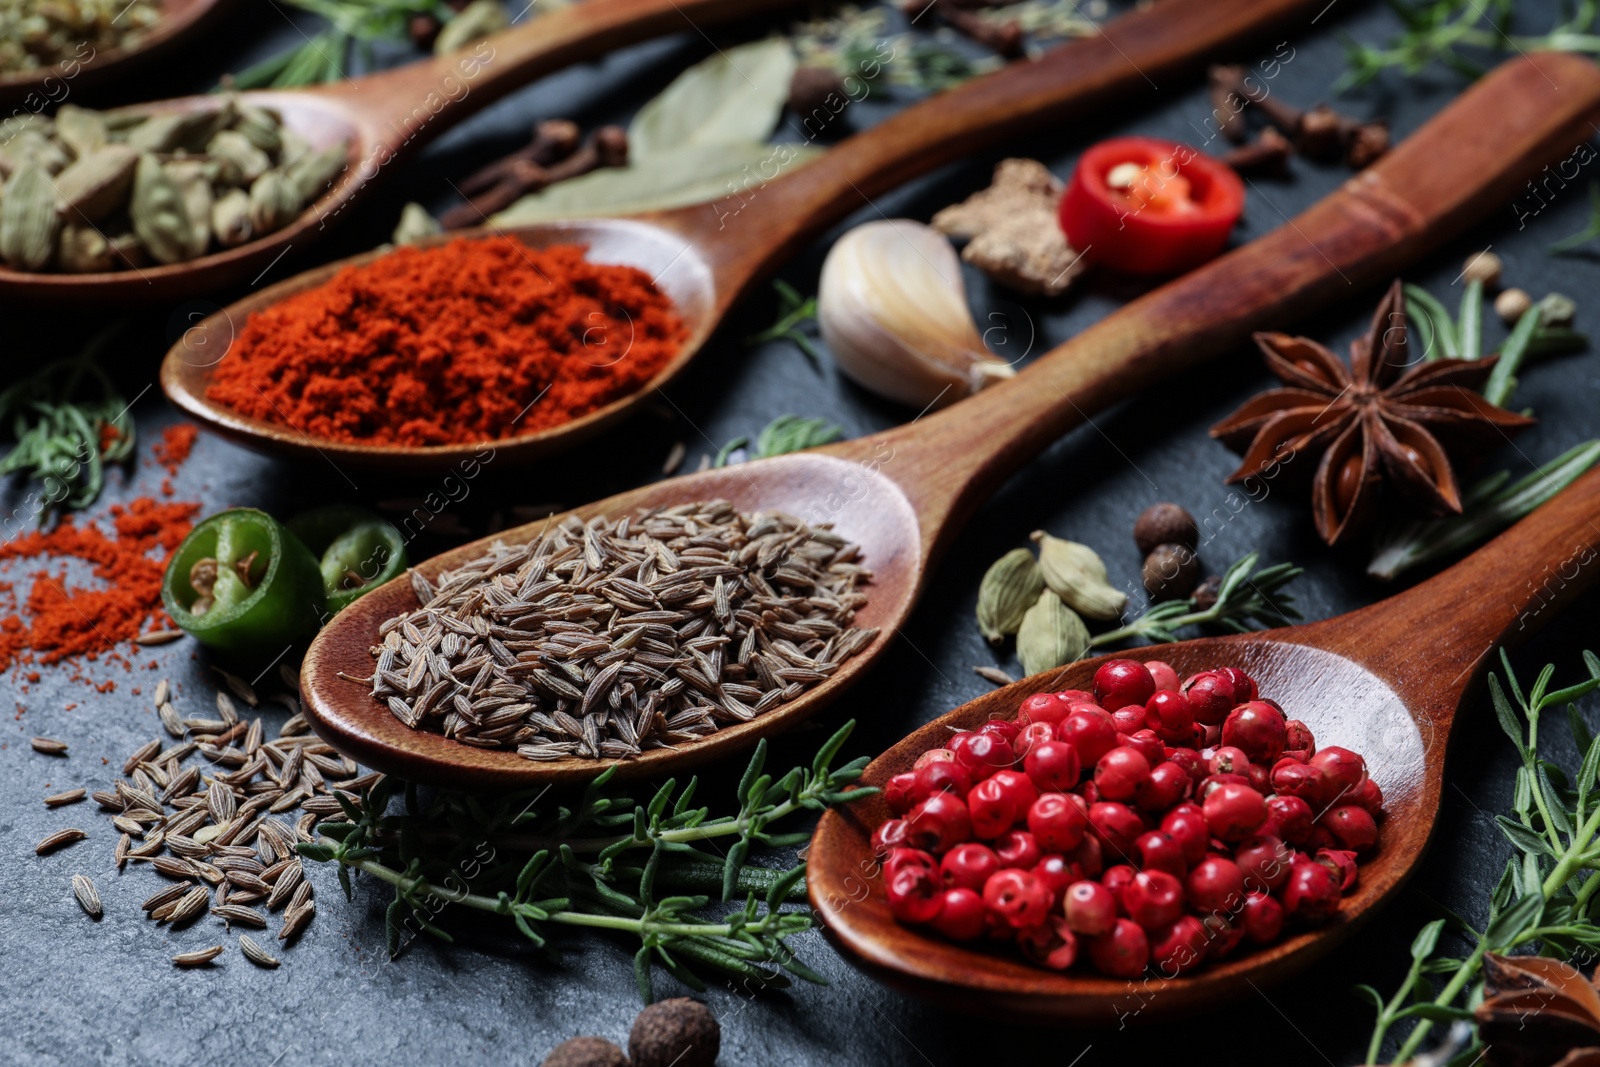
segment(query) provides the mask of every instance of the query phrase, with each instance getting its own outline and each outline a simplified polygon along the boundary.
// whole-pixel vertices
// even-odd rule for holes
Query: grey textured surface
[[[586,1032],[624,1041],[637,1007],[626,942],[570,938],[560,967],[527,958],[507,927],[466,924],[455,947],[416,943],[394,963],[383,955],[382,896],[364,884],[347,904],[330,869],[309,864],[322,909],[278,971],[256,970],[231,946],[214,969],[178,973],[167,958],[224,938],[209,918],[175,934],[146,922],[137,905],[160,881],[149,870],[111,871],[115,832],[90,803],[49,811],[39,801],[48,792],[110,782],[126,753],[159,729],[149,698],[157,678],[172,677],[186,714],[211,702],[206,663],[186,641],[137,656],[138,670],[88,663],[85,674],[118,682],[102,696],[57,667],[31,686],[14,670],[0,684],[18,710],[0,743],[0,1061],[27,1064],[285,1063],[535,1063],[561,1039]],[[1201,1063],[1360,1063],[1371,1014],[1348,990],[1357,981],[1392,990],[1404,970],[1405,947],[1433,901],[1477,919],[1507,851],[1490,818],[1509,803],[1514,756],[1481,704],[1461,719],[1438,837],[1414,889],[1347,947],[1310,972],[1204,1021],[1063,1033],[962,1018],[903,997],[855,973],[815,934],[797,939],[804,958],[832,983],[753,999],[737,989],[713,989],[708,998],[724,1024],[722,1064],[967,1065],[1000,1050],[1047,1064],[1147,1063],[1160,1056]],[[1201,515],[1229,507],[1221,480],[1235,462],[1204,430],[1268,379],[1245,351],[1211,368],[1181,377],[1065,438],[998,493],[940,568],[903,638],[849,700],[778,742],[769,767],[801,759],[844,717],[861,720],[847,753],[870,753],[987,687],[969,667],[995,661],[970,622],[978,578],[991,560],[1039,526],[1098,547],[1119,583],[1136,580],[1139,563],[1128,532],[1133,515],[1153,500],[1176,499]],[[532,471],[487,470],[452,513],[476,535],[506,506],[587,499],[653,478],[673,441],[686,442],[691,460],[785,412],[832,417],[854,436],[906,418],[783,343],[748,351],[737,339],[770,322],[771,300],[753,299],[664,403],[590,448]],[[311,257],[281,264],[271,276],[383,240],[404,199],[447,205],[445,181],[514,146],[532,119],[566,114],[586,125],[619,119],[712,46],[688,32],[552,78],[512,97],[440,140]],[[1512,205],[1411,275],[1448,300],[1463,254],[1488,243],[1507,260],[1508,278],[1536,295],[1558,288],[1580,299],[1580,327],[1595,331],[1596,257],[1548,258],[1546,243],[1583,227],[1586,179],[1560,194],[1522,230]],[[288,511],[326,501],[421,495],[429,486],[293,468],[204,435],[176,484],[177,498]],[[1309,567],[1296,589],[1309,616],[1337,614],[1383,594],[1362,576],[1363,552],[1330,553],[1314,539],[1303,500],[1278,495],[1240,511],[1202,550],[1213,569],[1252,549]],[[1543,421],[1494,460],[1520,469],[1600,432],[1600,382],[1593,353],[1530,369],[1516,398]],[[1123,131],[1192,139],[1208,108],[1196,86],[1164,85],[1096,124],[1043,131],[1011,147],[1065,171],[1084,144]],[[1003,353],[1041,352],[1118,305],[1129,293],[1092,287],[1056,303],[1019,301],[970,277],[974,301]],[[132,91],[142,98],[202,88],[218,73],[298,39],[290,18],[259,0],[242,0],[238,14],[188,58]],[[1302,105],[1327,96],[1342,64],[1340,35],[1378,40],[1398,25],[1384,8],[1341,0],[1314,35],[1290,42],[1296,53],[1274,87]],[[174,416],[150,385],[179,309],[162,307],[133,315],[114,362],[146,443]],[[105,313],[85,306],[64,316],[6,307],[3,374],[70,351]],[[1265,231],[1338,184],[1344,172],[1298,163],[1293,181],[1256,181],[1240,240]],[[1388,116],[1403,135],[1460,87],[1443,75],[1346,97],[1344,109]],[[921,217],[981,185],[996,155],[944,170],[861,213]],[[1570,678],[1582,648],[1600,644],[1592,595],[1516,657],[1525,673],[1551,660]],[[1374,294],[1356,292],[1337,310],[1303,328],[1341,347],[1366,321]],[[142,464],[132,478],[113,475],[103,504],[156,491],[162,472]],[[833,234],[821,235],[783,274],[808,292]],[[93,923],[72,900],[72,873],[94,876],[107,916]],[[90,839],[38,859],[32,844],[68,824],[88,829]],[[72,743],[66,760],[34,755],[26,739],[43,733]],[[871,99],[848,115],[857,128],[876,120],[893,101]],[[451,544],[438,523],[415,548],[423,556]],[[714,775],[702,797],[728,796],[726,775]],[[6,567],[0,580],[25,582],[30,565]]]

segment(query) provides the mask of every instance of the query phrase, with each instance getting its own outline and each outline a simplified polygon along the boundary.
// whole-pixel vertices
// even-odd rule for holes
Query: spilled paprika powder
[[[243,415],[336,442],[414,446],[473,443],[520,435],[568,422],[642,388],[677,354],[688,332],[668,297],[638,268],[590,262],[580,246],[529,247],[509,237],[456,240],[429,248],[404,247],[338,272],[331,280],[252,314],[217,369],[207,397]]]
[[[159,595],[167,557],[187,535],[200,506],[194,503],[162,502],[142,497],[108,509],[112,533],[69,516],[52,529],[31,532],[0,544],[0,565],[11,571],[4,561],[40,560],[59,565],[72,558],[91,564],[100,587],[73,585],[64,568],[34,570],[25,605],[19,606],[12,582],[0,583],[0,666],[2,671],[17,662],[50,664],[77,655],[93,660],[140,635],[149,620],[165,620]]]

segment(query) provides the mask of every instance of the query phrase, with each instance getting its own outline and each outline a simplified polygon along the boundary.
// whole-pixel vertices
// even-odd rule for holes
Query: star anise
[[[1484,449],[1533,421],[1488,402],[1477,390],[1493,368],[1495,356],[1473,361],[1445,358],[1413,363],[1401,286],[1396,279],[1378,308],[1368,334],[1352,343],[1349,367],[1327,348],[1307,338],[1267,332],[1253,335],[1270,369],[1287,387],[1258,394],[1210,432],[1244,457],[1228,482],[1273,475],[1274,467],[1292,463],[1307,471],[1306,460],[1321,455],[1312,480],[1312,512],[1319,533],[1330,546],[1363,527],[1375,514],[1380,498],[1392,492],[1413,510],[1434,515],[1461,512],[1460,492],[1448,450]]]
[[[1484,961],[1484,999],[1475,1010],[1480,1039],[1488,1046],[1484,1056],[1485,1067],[1594,1067],[1600,1063],[1600,991],[1573,966],[1559,960],[1535,956],[1506,957],[1488,953]]]

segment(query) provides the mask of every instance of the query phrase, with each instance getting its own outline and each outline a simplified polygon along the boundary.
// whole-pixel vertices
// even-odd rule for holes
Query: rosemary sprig
[[[1495,822],[1514,850],[1490,896],[1488,922],[1480,932],[1454,914],[1427,924],[1411,945],[1412,965],[1396,994],[1387,999],[1371,986],[1358,986],[1355,991],[1372,1002],[1378,1012],[1366,1062],[1407,1062],[1422,1044],[1434,1022],[1472,1019],[1470,1008],[1480,1001],[1482,957],[1536,945],[1542,954],[1569,956],[1581,946],[1600,947],[1600,840],[1600,797],[1595,788],[1600,777],[1600,745],[1572,703],[1600,686],[1600,657],[1584,652],[1587,680],[1554,692],[1549,689],[1556,668],[1547,665],[1525,695],[1516,679],[1507,656],[1501,651],[1505,685],[1491,672],[1488,686],[1496,717],[1521,757],[1512,798],[1512,816],[1498,815]],[[1563,708],[1578,751],[1584,753],[1580,768],[1571,774],[1539,754],[1539,727],[1544,712]],[[1390,1061],[1378,1057],[1392,1027],[1407,1020],[1414,1023]],[[1466,956],[1441,955],[1438,946],[1447,929],[1460,934],[1467,948]],[[1428,975],[1449,975],[1436,994]],[[1482,1050],[1477,1042],[1462,1055],[1465,1063]]]
[[[372,45],[379,41],[405,41],[411,18],[430,14],[444,23],[454,12],[441,0],[285,0],[293,6],[321,16],[329,22],[329,28],[307,39],[303,44],[271,57],[230,77],[232,89],[287,88],[337,81],[349,75],[351,54],[359,48],[370,66]]]
[[[1157,603],[1124,626],[1092,636],[1088,647],[1098,648],[1135,638],[1143,638],[1155,642],[1178,641],[1176,631],[1189,626],[1212,626],[1238,633],[1290,624],[1302,616],[1293,606],[1294,596],[1282,590],[1287,583],[1303,572],[1302,568],[1287,563],[1279,564],[1257,571],[1258,553],[1251,553],[1234,563],[1223,575],[1214,604],[1203,609],[1194,598]]]
[[[653,1000],[652,963],[695,989],[703,989],[702,970],[752,978],[767,986],[787,985],[783,971],[809,981],[824,981],[795,957],[784,940],[814,925],[809,910],[779,910],[804,898],[804,863],[787,871],[747,864],[752,848],[787,848],[807,841],[808,832],[774,833],[773,825],[791,816],[870,796],[876,790],[852,787],[868,760],[864,757],[831,767],[853,728],[851,721],[824,743],[809,767],[797,767],[776,779],[765,772],[766,742],[760,742],[737,788],[737,813],[712,819],[708,808],[691,806],[698,779],[680,789],[669,779],[642,805],[610,788],[614,767],[599,775],[572,805],[537,810],[543,791],[494,797],[443,790],[424,800],[417,787],[384,779],[358,803],[345,803],[348,821],[321,825],[319,840],[299,847],[312,860],[338,863],[347,894],[352,891],[348,871],[362,871],[395,888],[387,914],[389,952],[398,955],[409,931],[453,940],[434,920],[450,903],[509,917],[525,938],[550,952],[550,926],[595,928],[631,934],[639,940],[635,972],[643,999]],[[712,892],[723,902],[744,898],[732,911],[711,916]],[[725,854],[709,854],[700,844],[726,840]],[[661,886],[707,892],[671,896],[658,891]],[[390,802],[403,793],[399,812]]]
[[[40,522],[44,522],[55,508],[81,509],[93,504],[103,488],[105,466],[129,461],[134,452],[135,430],[128,406],[95,358],[116,331],[114,327],[95,338],[80,355],[48,365],[0,393],[0,425],[8,425],[17,443],[0,462],[0,476],[21,473],[42,483]]]
[[[1509,471],[1500,471],[1477,482],[1464,496],[1462,514],[1443,518],[1412,520],[1392,526],[1382,537],[1366,573],[1381,580],[1390,580],[1409,569],[1447,557],[1502,530],[1544,504],[1600,460],[1600,440],[1591,440],[1578,445],[1511,484]]]
[[[1578,232],[1551,244],[1548,250],[1553,254],[1559,255],[1575,250],[1600,236],[1600,182],[1591,182],[1590,187],[1590,217],[1584,229]]]
[[[816,296],[805,298],[791,285],[781,279],[775,279],[772,284],[778,296],[779,306],[778,318],[770,328],[746,338],[745,343],[752,346],[772,341],[787,339],[797,345],[815,365],[821,365],[824,357],[804,327],[815,328],[817,317],[817,301]]]
[[[1471,78],[1478,77],[1499,58],[1509,54],[1549,50],[1600,53],[1600,37],[1593,33],[1597,14],[1596,5],[1590,0],[1560,7],[1571,11],[1542,34],[1514,34],[1511,24],[1515,8],[1513,0],[1390,0],[1390,5],[1404,24],[1403,30],[1383,47],[1351,41],[1347,44],[1347,70],[1335,87],[1344,88],[1368,83],[1387,70],[1397,70],[1412,77],[1438,64]]]

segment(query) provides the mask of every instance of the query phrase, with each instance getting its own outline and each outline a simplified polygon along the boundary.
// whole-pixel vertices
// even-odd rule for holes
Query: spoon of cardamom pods
[[[92,299],[132,302],[178,298],[257,278],[284,254],[310,245],[371,186],[399,170],[394,164],[464,118],[532,80],[625,45],[667,33],[724,23],[792,5],[798,0],[585,0],[444,54],[393,70],[305,89],[191,96],[98,113],[66,104],[52,118],[25,108],[0,122],[0,299]]]
[[[228,0],[132,0],[108,21],[89,5],[65,4],[46,12],[49,28],[25,40],[22,33],[12,42],[0,42],[0,105],[18,108],[13,114],[41,111],[79,92],[103,85],[115,78],[135,73],[170,52],[226,11]],[[23,59],[40,65],[22,69]]]
[[[660,481],[445,552],[354,602],[323,627],[304,657],[301,679],[308,717],[321,737],[364,765],[414,781],[478,789],[504,789],[589,779],[613,767],[620,776],[664,776],[722,757],[801,720],[839,696],[879,658],[910,615],[935,561],[986,497],[1043,448],[1105,407],[1203,360],[1245,349],[1252,331],[1281,327],[1378,284],[1502,206],[1520,185],[1589,132],[1588,117],[1600,104],[1600,68],[1579,56],[1545,53],[1507,61],[1377,162],[1287,224],[1141,297],[1002,381],[941,411],[869,437]],[[744,582],[721,535],[694,541],[659,566],[662,580],[695,580],[668,593],[622,572],[636,544],[611,551],[628,533],[730,509],[832,528],[802,543],[823,556],[853,544],[842,564],[871,572],[852,592],[850,627],[871,638],[845,654],[768,667],[783,697],[773,699],[723,671],[751,651],[707,628],[734,615],[723,581]],[[622,757],[584,723],[609,716],[608,701],[658,696],[651,680],[608,688],[636,658],[646,680],[702,659],[674,688],[758,702],[701,734],[639,751],[631,724],[617,743],[635,750]],[[773,197],[759,225],[672,239],[705,279],[700,307],[726,306],[730,284],[761,251],[740,240],[757,229],[788,247],[803,242],[807,231],[784,222],[795,201]],[[983,116],[996,120],[1048,94],[1048,67],[1021,68],[1044,85],[997,75],[981,93],[957,91],[921,126],[897,130],[896,147],[921,148]],[[651,240],[672,248],[657,222],[596,220],[580,231],[610,254]],[[863,176],[862,161],[845,154],[838,166],[803,169],[807,197],[845,196]],[[814,597],[781,598],[757,576],[785,641],[840,634],[840,626],[779,614]],[[798,550],[763,567],[774,583],[801,582],[828,603],[810,555]],[[579,646],[605,659],[586,692],[544,668]],[[1166,0],[1150,9],[1196,35],[1245,5],[1199,5],[1200,23],[1184,25],[1188,0]],[[575,572],[587,589],[627,602],[617,608],[543,600]],[[572,740],[525,750],[516,737],[530,708]],[[577,619],[619,619],[632,629],[613,647]],[[433,708],[461,716],[458,740],[425,723]],[[517,548],[537,542],[543,547],[524,574]],[[525,614],[530,625],[558,619],[544,637],[517,630]],[[674,658],[675,621],[694,652]],[[733,544],[746,569],[763,546]],[[470,622],[456,615],[458,601],[488,613]],[[1500,131],[1492,144],[1475,135],[1484,127]],[[525,677],[549,689],[526,694]]]

